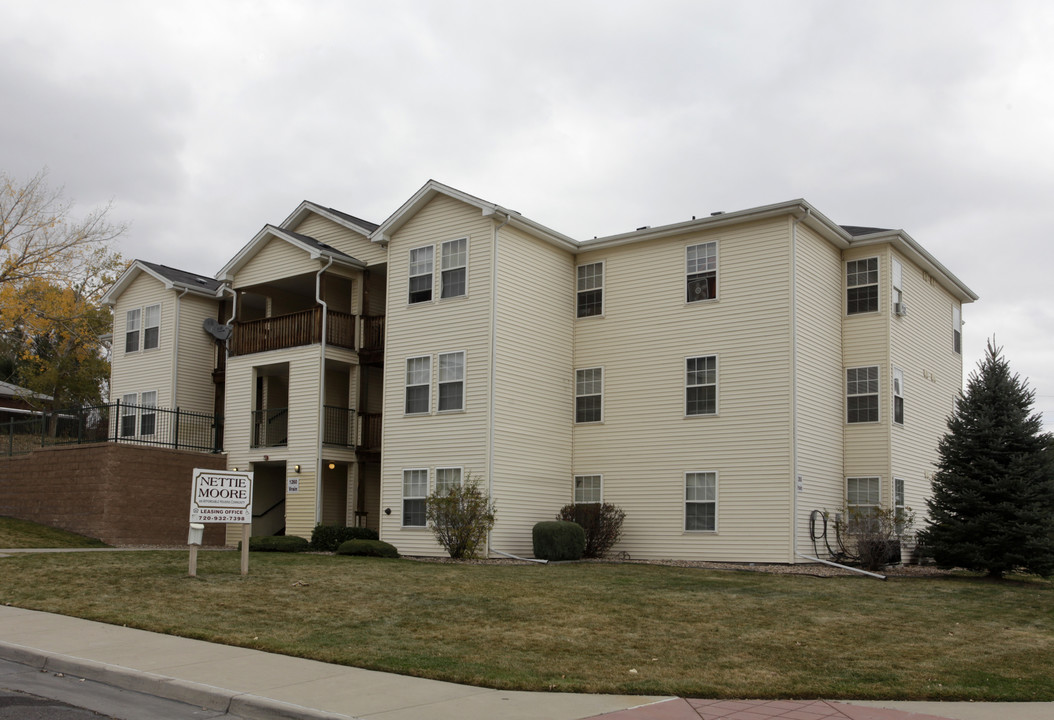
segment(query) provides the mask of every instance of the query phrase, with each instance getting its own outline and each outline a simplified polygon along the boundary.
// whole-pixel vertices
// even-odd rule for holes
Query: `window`
[[[952,329],[953,351],[958,354],[961,354],[961,308],[957,305],[953,305],[952,310]]]
[[[717,242],[713,241],[687,247],[686,275],[687,279],[687,302],[692,302],[716,299],[717,295]]]
[[[578,475],[574,477],[574,504],[600,503],[602,500],[602,475]]]
[[[123,395],[120,401],[122,405],[121,411],[120,434],[123,437],[130,437],[135,435],[136,425],[136,414],[137,394],[132,393]]]
[[[879,422],[879,378],[877,366],[864,367],[847,369],[847,423]]]
[[[137,352],[139,349],[140,325],[141,309],[127,310],[126,319],[126,340],[125,353]]]
[[[414,414],[429,413],[430,407],[431,356],[421,356],[406,359],[405,394],[405,414]]]
[[[591,368],[576,371],[575,423],[601,422],[602,416],[603,368]]]
[[[403,504],[402,527],[424,527],[426,523],[425,506],[428,493],[428,469],[412,469],[403,471]]]
[[[145,436],[151,436],[155,434],[156,422],[157,391],[142,392],[140,406],[140,435]]]
[[[898,535],[903,532],[907,511],[905,500],[905,488],[903,479],[894,478],[894,505],[896,532]]]
[[[896,314],[903,314],[903,272],[902,263],[895,258],[891,258],[891,265],[892,287],[892,295],[893,309]]]
[[[878,257],[846,262],[847,302],[847,315],[878,311]]]
[[[463,296],[467,294],[467,237],[442,243],[441,254],[440,298],[447,298]]]
[[[409,281],[409,304],[431,301],[432,297],[433,281],[432,277],[433,269],[434,246],[428,246],[410,250]]]
[[[604,268],[603,262],[597,262],[577,267],[577,318],[603,315],[603,290]]]
[[[462,482],[462,468],[436,468],[436,494],[442,496],[447,495],[453,488],[461,486]]]
[[[717,356],[702,356],[686,358],[686,398],[685,411],[686,415],[709,415],[716,414],[717,402]]]
[[[851,530],[861,530],[861,523],[873,523],[880,506],[880,493],[881,482],[879,477],[849,477],[847,481],[847,508],[849,516],[848,521]]]
[[[898,424],[904,424],[904,396],[903,398],[904,386],[903,371],[894,367],[892,371],[893,407],[893,421]]]
[[[716,472],[690,472],[685,474],[685,531],[716,531]]]
[[[465,352],[453,352],[439,354],[438,361],[438,411],[456,411],[464,409]]]
[[[159,347],[160,318],[161,310],[160,304],[146,307],[144,313],[144,320],[143,349],[147,350]]]

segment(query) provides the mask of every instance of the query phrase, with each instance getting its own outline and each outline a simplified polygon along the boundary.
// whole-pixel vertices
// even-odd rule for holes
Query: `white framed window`
[[[427,468],[420,469],[407,469],[403,471],[403,490],[402,527],[426,527],[426,516],[425,509],[429,483],[429,472]]]
[[[576,317],[601,316],[603,312],[604,264],[603,261],[577,266],[577,287],[576,291],[577,301]]]
[[[120,433],[121,437],[131,437],[135,435],[136,431],[136,424],[138,395],[134,393],[122,395],[121,402]]]
[[[576,370],[575,393],[575,423],[581,423],[602,422],[603,372],[603,368],[588,368]]]
[[[440,298],[448,298],[464,296],[467,294],[467,238],[459,238],[459,239],[443,242],[441,248]]]
[[[140,344],[141,310],[137,309],[128,310],[126,314],[126,334],[125,352],[128,353],[138,352]]]
[[[892,297],[893,307],[894,314],[903,314],[903,267],[901,262],[895,258],[891,258],[891,265]]]
[[[877,312],[879,308],[879,261],[878,257],[847,261],[846,274],[847,302],[846,311],[848,315]]]
[[[602,475],[576,475],[574,478],[574,504],[602,503]]]
[[[147,306],[144,311],[143,334],[143,350],[159,348],[161,307],[160,303],[155,305]]]
[[[442,468],[436,468],[436,494],[442,496],[449,494],[452,489],[461,486],[463,481],[463,469],[460,467],[446,467]]]
[[[717,413],[717,355],[702,356],[686,358],[685,391],[685,414],[689,416],[696,415],[712,415]]]
[[[901,534],[904,528],[904,524],[907,514],[907,509],[905,499],[905,484],[903,479],[898,478],[894,478],[894,508],[896,528],[896,534]]]
[[[405,388],[405,400],[404,411],[407,415],[428,413],[430,409],[431,387],[431,355],[406,358]]]
[[[957,305],[952,305],[952,341],[953,351],[958,354],[962,353],[961,332],[962,323],[961,318],[961,308]]]
[[[717,298],[717,270],[718,264],[717,241],[702,243],[686,247],[686,301],[690,303],[700,301],[713,300]]]
[[[901,369],[894,367],[892,371],[893,409],[893,419],[894,423],[904,425],[904,375]]]
[[[716,531],[717,479],[717,473],[712,471],[705,472],[685,472],[685,531],[701,531],[712,532]]]
[[[847,508],[849,516],[848,521],[851,529],[860,529],[860,523],[872,522],[881,506],[881,478],[873,476],[867,477],[847,477]]]
[[[141,436],[153,436],[156,431],[156,423],[157,415],[156,411],[157,403],[157,391],[149,391],[141,393],[140,404],[141,405],[139,423]]]
[[[879,371],[878,366],[866,366],[868,367],[850,368],[846,369],[846,397],[847,423],[866,423],[879,421]]]
[[[438,355],[438,411],[457,411],[464,410],[465,392],[465,351],[442,353]]]
[[[409,304],[432,301],[433,283],[434,246],[427,246],[410,250],[409,273],[409,295],[408,300]]]

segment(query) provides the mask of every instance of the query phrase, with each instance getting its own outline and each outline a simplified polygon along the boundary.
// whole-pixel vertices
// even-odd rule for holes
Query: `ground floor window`
[[[576,475],[574,478],[574,500],[575,504],[596,503],[602,502],[602,475]]]
[[[462,482],[462,468],[458,467],[452,468],[436,468],[436,493],[439,495],[448,495],[453,488],[461,486]]]
[[[685,476],[685,531],[716,531],[716,506],[717,476],[716,472],[687,472]]]
[[[880,508],[881,492],[881,479],[877,477],[849,477],[847,481],[847,500],[848,522],[851,530],[863,530],[865,524],[874,522]]]
[[[403,527],[422,527],[426,526],[425,513],[425,505],[428,492],[429,479],[427,469],[409,469],[403,471],[403,506],[402,523]]]

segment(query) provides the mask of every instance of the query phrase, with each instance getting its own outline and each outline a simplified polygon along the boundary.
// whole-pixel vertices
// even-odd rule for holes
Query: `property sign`
[[[243,523],[248,524],[252,522],[252,494],[253,472],[235,472],[204,469],[194,469],[190,517],[190,523]]]
[[[299,493],[299,477],[292,476],[287,478],[287,493],[290,494]]]

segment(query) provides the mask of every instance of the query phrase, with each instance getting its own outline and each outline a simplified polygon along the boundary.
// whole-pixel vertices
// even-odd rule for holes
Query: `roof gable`
[[[236,273],[242,268],[273,239],[283,241],[307,253],[311,259],[332,259],[334,263],[356,268],[363,268],[367,265],[361,261],[311,237],[272,225],[265,225],[249,243],[215,275],[221,281],[231,281]]]
[[[163,265],[144,261],[138,259],[133,261],[125,271],[103,296],[101,302],[106,305],[114,305],[122,293],[143,273],[152,277],[162,284],[166,289],[181,292],[186,291],[203,297],[215,297],[222,285],[216,279]]]
[[[311,214],[316,214],[365,237],[367,237],[378,228],[377,224],[362,219],[332,208],[324,207],[311,201],[305,200],[277,227],[288,230],[298,226]]]

